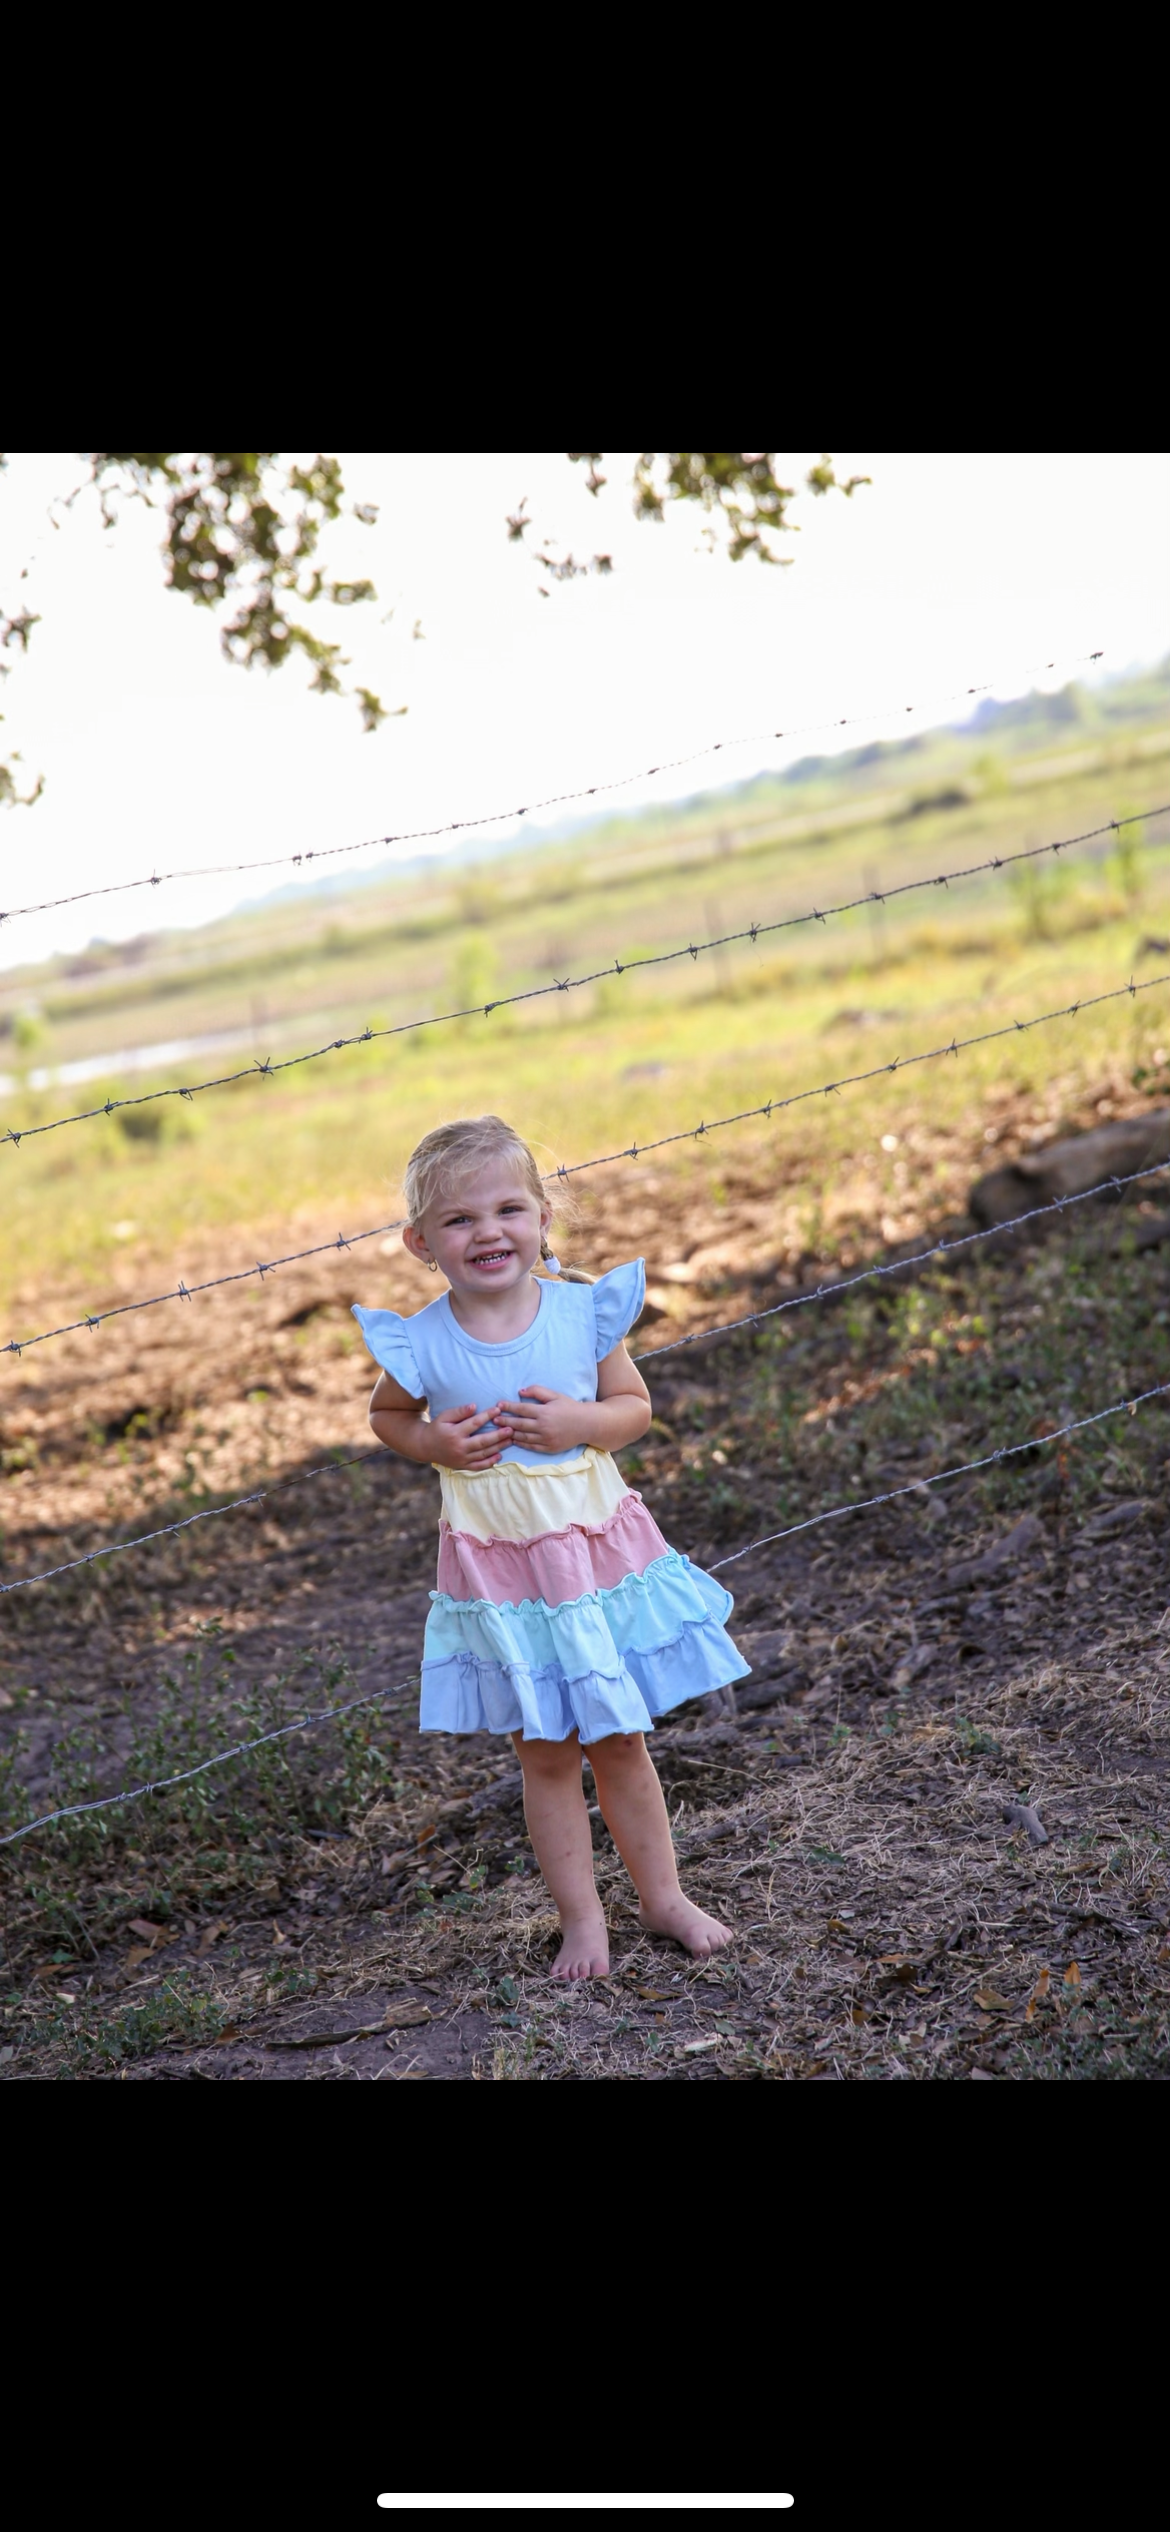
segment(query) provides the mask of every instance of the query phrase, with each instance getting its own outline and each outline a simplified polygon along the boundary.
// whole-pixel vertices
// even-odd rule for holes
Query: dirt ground
[[[46,1808],[173,1772],[305,1711],[379,1692],[378,1701],[179,1790],[28,1838],[2,1851],[5,2078],[123,2080],[643,2080],[1149,2077],[1170,2068],[1170,1900],[1165,1865],[1170,1616],[1165,1551],[1170,1421],[1157,1405],[1072,1447],[1044,1445],[1053,1424],[1166,1376],[1166,1248],[1125,1242],[1131,1207],[1084,1206],[1049,1241],[1003,1242],[849,1304],[811,1304],[759,1329],[648,1362],[656,1422],[624,1464],[670,1539],[704,1565],[836,1502],[923,1479],[1009,1439],[1033,1437],[1027,1459],[763,1547],[727,1571],[752,1681],[658,1728],[653,1737],[687,1889],[735,1928],[730,1952],[706,1967],[641,1932],[602,1821],[593,1830],[615,1956],[612,1979],[565,1991],[549,1979],[555,1926],[527,1847],[511,1744],[418,1736],[416,1673],[435,1553],[435,1480],[384,1455],[6,1599],[0,1617],[0,1717],[6,1828]],[[354,1297],[412,1309],[429,1296],[394,1243],[120,1321],[24,1356],[9,1374],[4,1412],[3,1579],[9,1581],[366,1447],[371,1367],[347,1310]],[[607,1172],[563,1251],[596,1268],[645,1251],[652,1299],[636,1351],[810,1289],[843,1258],[877,1255],[890,1231],[964,1227],[955,1191],[984,1165],[984,1118],[941,1154],[920,1136],[897,1224],[858,1204],[830,1254],[803,1249],[764,1150],[725,1156],[722,1181]],[[1101,1083],[1078,1120],[1139,1107],[1124,1083]],[[240,1262],[212,1241],[186,1277]],[[997,1111],[998,1151],[1012,1150],[1014,1119]]]

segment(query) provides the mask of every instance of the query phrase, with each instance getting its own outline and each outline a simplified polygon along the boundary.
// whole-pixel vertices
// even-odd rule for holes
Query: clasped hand
[[[472,1405],[445,1410],[431,1420],[432,1458],[436,1463],[456,1471],[476,1472],[497,1465],[503,1450],[513,1443],[534,1451],[552,1453],[582,1443],[589,1407],[536,1384],[520,1391],[516,1401],[499,1401],[493,1408],[477,1409]]]

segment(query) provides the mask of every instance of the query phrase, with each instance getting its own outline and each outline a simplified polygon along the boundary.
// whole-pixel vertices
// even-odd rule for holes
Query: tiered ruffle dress
[[[442,1469],[438,1576],[425,1631],[419,1728],[457,1733],[522,1731],[527,1739],[595,1741],[609,1734],[650,1731],[654,1717],[749,1673],[725,1626],[733,1596],[668,1544],[609,1454],[586,1446],[552,1456],[510,1444],[494,1468],[468,1475]],[[353,1309],[371,1353],[411,1397],[425,1397],[432,1415],[471,1403],[488,1408],[535,1383],[581,1401],[597,1397],[597,1366],[639,1317],[644,1299],[644,1265],[636,1260],[587,1285],[541,1279],[537,1315],[522,1337],[497,1344],[471,1338],[458,1324],[446,1293],[409,1319],[387,1310]]]

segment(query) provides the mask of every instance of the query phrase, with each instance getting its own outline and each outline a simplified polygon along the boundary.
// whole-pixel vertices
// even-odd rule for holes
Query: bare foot
[[[639,1904],[639,1919],[646,1930],[670,1936],[698,1959],[710,1957],[732,1942],[731,1930],[706,1914],[680,1891],[652,1911],[643,1903]]]
[[[599,1912],[577,1919],[568,1918],[562,1921],[562,1945],[551,1971],[552,1979],[575,1980],[608,1975],[610,1966],[605,1918]]]

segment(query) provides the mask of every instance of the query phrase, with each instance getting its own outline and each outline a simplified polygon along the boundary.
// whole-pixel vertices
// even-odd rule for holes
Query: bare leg
[[[540,1868],[559,1913],[563,1942],[552,1971],[553,1978],[572,1979],[608,1975],[609,1959],[605,1921],[594,1883],[592,1839],[581,1779],[582,1750],[576,1735],[563,1742],[527,1740],[517,1732],[512,1737],[523,1771],[526,1822]]]
[[[616,1846],[639,1893],[641,1922],[649,1930],[671,1935],[697,1958],[707,1958],[731,1941],[730,1931],[686,1898],[679,1885],[670,1828],[660,1782],[641,1734],[607,1736],[589,1746],[599,1804]]]

